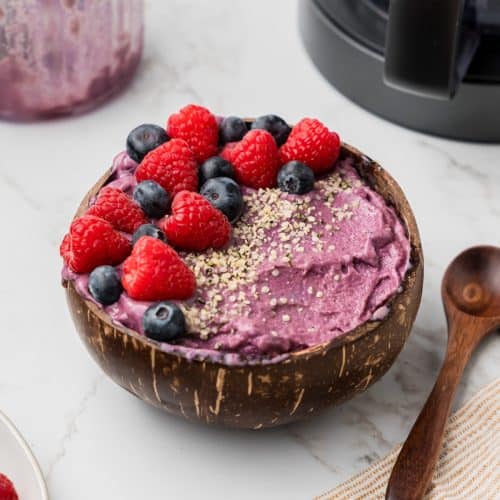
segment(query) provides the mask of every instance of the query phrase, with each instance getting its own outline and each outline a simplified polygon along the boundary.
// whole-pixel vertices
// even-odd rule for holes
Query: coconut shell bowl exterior
[[[388,315],[382,321],[371,321],[330,342],[292,353],[286,358],[276,363],[230,366],[218,362],[190,360],[182,356],[162,351],[159,344],[129,329],[113,324],[108,316],[92,302],[86,300],[79,295],[71,282],[64,282],[68,304],[79,335],[93,358],[116,383],[139,398],[154,406],[190,420],[239,428],[259,429],[285,424],[314,415],[329,406],[341,403],[364,391],[386,372],[399,354],[410,332],[420,303],[423,280],[423,258],[421,244],[414,215],[401,189],[392,177],[379,165],[351,146],[343,143],[341,157],[352,157],[360,176],[396,209],[406,228],[412,246],[411,267],[402,284],[401,292],[392,299]],[[88,193],[75,216],[82,215],[91,199],[108,180],[108,171]]]

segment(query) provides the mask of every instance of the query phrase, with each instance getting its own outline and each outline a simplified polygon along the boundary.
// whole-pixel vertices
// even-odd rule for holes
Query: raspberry
[[[108,221],[95,216],[87,214],[74,220],[70,227],[70,231],[64,238],[60,248],[60,253],[69,268],[76,273],[87,273],[101,265],[115,265],[122,262],[130,252],[131,245],[127,238],[114,229]]]
[[[326,172],[332,168],[339,155],[340,149],[340,141],[339,137],[335,132],[331,132],[317,119],[304,118],[294,126],[287,140],[280,150],[281,160],[282,164],[295,160],[299,161],[304,163],[312,169],[314,173],[319,174]]]
[[[276,186],[277,174],[280,166],[279,159],[279,152],[274,138],[269,132],[258,129],[249,131],[240,142],[234,143],[229,143],[222,151],[221,156],[232,163],[235,166],[236,178],[240,183],[253,188],[266,188]]]
[[[181,139],[172,139],[150,152],[149,152],[138,167],[135,174],[138,182],[149,180],[155,181],[159,184],[173,197],[178,192],[182,190],[191,190],[196,191],[198,186],[198,169],[194,155],[186,142]]]
[[[196,160],[200,164],[208,158],[217,154],[219,133],[217,121],[214,115],[207,109],[203,107],[191,104],[184,107],[177,113],[170,116],[167,123],[167,132],[170,137],[183,139],[187,142],[194,153]]]
[[[226,216],[220,211],[212,206],[204,197],[197,193],[185,191],[181,191],[174,199],[172,205],[172,215],[164,219],[162,225],[168,241],[178,248],[194,251],[202,251],[208,248],[220,248],[227,244],[231,236],[231,226]]]
[[[194,293],[196,284],[194,274],[186,265],[175,251],[167,244],[155,238],[148,236],[143,236],[136,243],[131,254],[125,261],[123,266],[122,283],[124,288],[130,297],[137,300],[160,301],[160,300],[177,299],[181,300],[190,298]]]
[[[0,473],[0,500],[18,500],[18,496],[13,484],[5,475]]]
[[[87,214],[99,217],[111,223],[115,229],[132,234],[139,226],[148,222],[147,218],[141,209],[132,199],[119,189],[110,187],[105,187],[99,193],[96,202],[87,210]]]

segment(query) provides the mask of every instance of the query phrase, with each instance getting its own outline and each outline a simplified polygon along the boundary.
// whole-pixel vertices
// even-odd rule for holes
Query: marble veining
[[[72,439],[78,434],[78,419],[86,410],[90,400],[96,396],[99,384],[103,381],[103,376],[98,376],[91,384],[90,388],[84,394],[76,409],[69,414],[67,418],[67,424],[64,433],[60,439],[58,444],[58,448],[55,454],[48,464],[47,471],[45,475],[47,481],[49,485],[55,469],[60,461],[64,459]]]
[[[221,487],[228,498],[306,499],[323,492],[361,470],[405,438],[436,377],[446,344],[446,325],[439,296],[441,277],[448,262],[462,249],[481,242],[500,246],[498,188],[500,181],[500,146],[457,142],[418,134],[381,120],[349,102],[326,83],[307,58],[298,37],[295,3],[284,0],[199,2],[194,0],[146,1],[146,47],[140,71],[130,88],[103,108],[81,117],[39,124],[23,125],[0,122],[0,207],[2,230],[0,297],[2,301],[2,349],[0,355],[0,408],[13,419],[38,456],[53,500],[100,498],[163,498],[167,484],[170,498],[220,498]],[[413,208],[421,232],[426,264],[423,300],[416,324],[401,355],[386,376],[362,395],[311,420],[284,428],[257,432],[238,432],[203,427],[169,416],[142,403],[102,375],[81,344],[67,311],[59,281],[58,245],[77,206],[86,191],[111,163],[114,153],[122,147],[127,133],[140,122],[164,122],[168,114],[192,100],[210,107],[217,113],[249,116],[275,112],[293,122],[304,116],[317,116],[339,132],[342,137],[381,163],[401,184]],[[499,336],[492,336],[479,348],[465,374],[455,406],[459,406],[500,373]]]

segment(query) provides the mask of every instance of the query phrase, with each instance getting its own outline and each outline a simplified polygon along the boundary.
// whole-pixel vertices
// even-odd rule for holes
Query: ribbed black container
[[[462,140],[489,142],[500,142],[500,73],[496,79],[496,73],[500,66],[500,37],[486,34],[481,40],[481,44],[465,77],[458,87],[456,94],[449,100],[429,98],[411,94],[388,86],[384,81],[385,32],[387,27],[387,2],[371,2],[359,0],[299,0],[299,26],[304,45],[311,58],[322,74],[341,92],[357,104],[382,117],[407,127],[431,134]],[[421,61],[422,66],[425,72],[425,61]]]

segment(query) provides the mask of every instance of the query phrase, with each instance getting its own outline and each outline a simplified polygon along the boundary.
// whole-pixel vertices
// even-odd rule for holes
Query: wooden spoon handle
[[[386,493],[386,500],[420,500],[424,495],[433,473],[440,452],[444,432],[448,419],[453,398],[464,368],[475,346],[475,342],[468,341],[469,337],[462,332],[450,331],[456,327],[450,326],[448,347],[445,360],[433,389],[401,450],[392,472]]]

